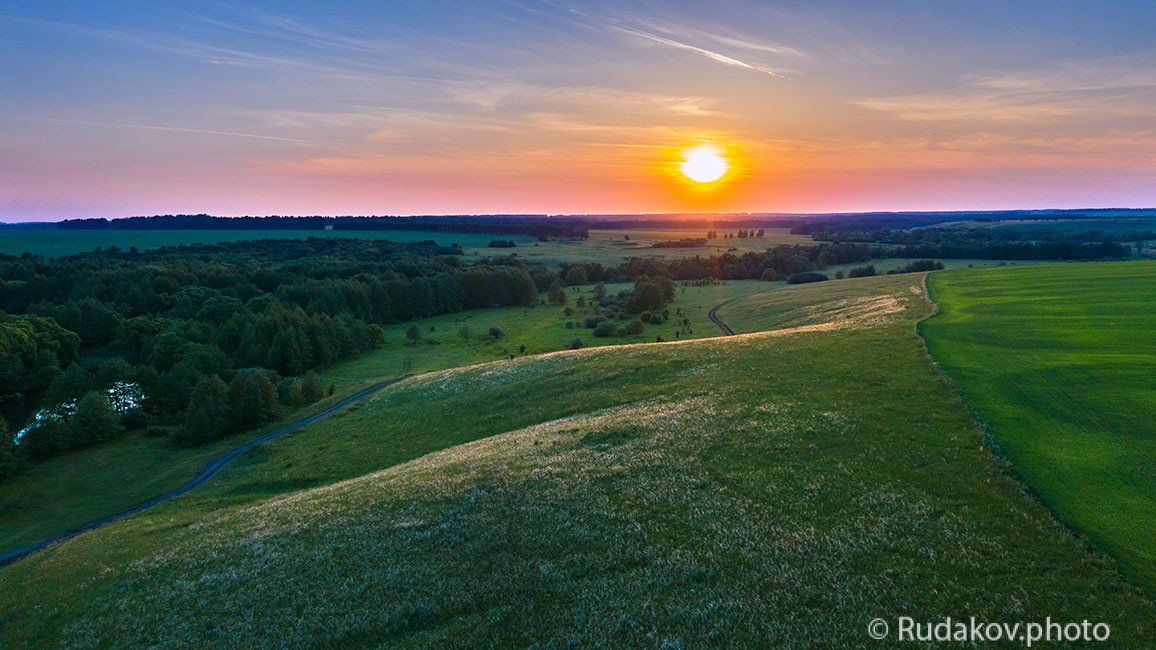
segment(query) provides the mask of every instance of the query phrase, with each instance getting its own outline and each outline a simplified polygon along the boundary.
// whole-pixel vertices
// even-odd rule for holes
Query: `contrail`
[[[636,36],[663,45],[692,52],[708,58],[717,62],[783,79],[790,79],[786,76],[772,71],[759,68],[740,60],[709,50],[633,28],[613,23],[612,28],[622,32]]]

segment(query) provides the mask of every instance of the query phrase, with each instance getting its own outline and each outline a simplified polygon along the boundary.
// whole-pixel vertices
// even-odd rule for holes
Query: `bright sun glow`
[[[717,147],[710,145],[703,145],[688,149],[683,152],[684,160],[680,166],[681,171],[687,178],[698,183],[710,183],[718,180],[728,171],[729,165]]]

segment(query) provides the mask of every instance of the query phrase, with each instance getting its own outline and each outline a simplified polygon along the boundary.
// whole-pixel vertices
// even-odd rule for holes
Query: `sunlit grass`
[[[905,308],[882,319],[861,319],[838,330],[756,334],[669,345],[593,349],[502,361],[408,379],[342,416],[265,447],[248,465],[234,467],[204,491],[56,547],[0,572],[0,617],[12,642],[44,645],[369,646],[824,647],[868,647],[865,625],[876,616],[974,615],[989,620],[1091,620],[1111,622],[1113,642],[1136,648],[1151,636],[1155,607],[1099,556],[1020,492],[992,460],[966,409],[930,362],[912,324],[930,308],[908,285],[872,278],[859,284],[860,297],[891,297]]]
[[[76,527],[166,491],[191,479],[204,462],[240,442],[324,407],[359,388],[387,378],[565,349],[572,339],[581,338],[586,346],[609,345],[674,338],[677,330],[683,338],[718,336],[720,330],[705,317],[712,306],[737,296],[782,285],[755,281],[743,281],[711,286],[678,288],[671,312],[682,310],[691,325],[678,324],[675,319],[660,326],[649,325],[640,336],[597,338],[586,328],[565,329],[566,321],[581,323],[584,310],[578,309],[568,318],[558,306],[475,310],[386,326],[384,347],[322,371],[326,384],[333,383],[336,394],[315,406],[285,415],[282,421],[254,433],[194,449],[182,449],[161,438],[145,438],[139,434],[49,460],[8,481],[0,482],[0,551],[16,548]],[[592,285],[567,293],[572,308],[580,295],[592,299]],[[408,341],[405,330],[416,323],[423,338],[415,344]],[[315,486],[320,479],[310,478],[287,487]],[[262,457],[259,449],[239,461],[248,464]],[[495,341],[488,337],[490,327],[498,327],[504,335]],[[458,331],[463,323],[470,329],[469,339],[463,339]],[[632,285],[608,285],[608,291],[617,292]]]

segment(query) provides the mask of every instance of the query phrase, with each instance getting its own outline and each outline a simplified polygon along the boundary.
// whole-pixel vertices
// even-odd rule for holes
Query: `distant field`
[[[1031,220],[975,221],[950,222],[934,225],[929,228],[956,227],[964,227],[1001,230],[1015,232],[1027,232],[1043,230],[1059,233],[1082,232],[1096,231],[1106,233],[1138,231],[1156,231],[1156,215],[1150,216],[1109,217],[1081,219]]]
[[[277,238],[337,237],[387,240],[401,242],[432,240],[444,245],[458,244],[464,248],[467,258],[515,255],[528,261],[556,265],[562,262],[599,262],[608,266],[616,265],[631,257],[675,257],[720,254],[734,247],[739,251],[764,251],[770,246],[783,243],[812,244],[810,237],[792,235],[785,229],[768,229],[764,238],[713,240],[710,245],[691,249],[654,249],[654,242],[706,236],[704,230],[669,229],[627,230],[592,230],[588,240],[538,242],[535,237],[486,234],[447,233],[428,231],[347,231],[255,230],[251,231],[195,230],[176,231],[168,230],[113,231],[0,229],[0,254],[16,255],[27,252],[48,257],[57,257],[91,251],[97,247],[119,246],[123,250],[135,245],[140,250],[180,244],[211,243]],[[515,240],[516,248],[489,248],[487,244],[494,239]]]
[[[930,282],[931,295],[941,307],[940,314],[921,326],[931,352],[956,383],[1018,475],[1065,520],[1117,557],[1143,582],[1156,587],[1156,262],[1143,262],[1042,265],[1018,268],[964,270],[932,274]]]
[[[493,239],[512,239],[521,244],[534,241],[534,237],[479,234],[449,233],[425,231],[362,231],[246,230],[229,231],[223,230],[111,230],[99,231],[77,230],[40,230],[2,229],[0,233],[0,254],[17,255],[26,252],[47,257],[58,257],[91,251],[97,247],[107,248],[115,245],[124,250],[136,245],[139,250],[184,244],[247,241],[261,239],[302,239],[310,237],[332,237],[389,240],[404,243],[431,239],[445,246],[457,243],[466,248],[484,248]]]
[[[722,332],[707,319],[707,312],[718,303],[754,291],[782,287],[782,283],[739,281],[704,287],[680,287],[670,310],[673,315],[680,309],[690,321],[689,327],[672,320],[662,325],[647,325],[644,334],[638,336],[598,338],[579,324],[587,310],[574,308],[574,315],[566,317],[562,307],[549,306],[474,310],[385,326],[385,346],[322,371],[326,383],[333,382],[338,388],[334,399],[320,403],[316,409],[371,383],[410,372],[419,373],[565,349],[571,340],[579,337],[587,347],[655,340],[659,336],[672,341],[679,330],[683,339],[717,336]],[[262,432],[255,432],[249,436],[239,436],[205,447],[184,450],[165,440],[137,435],[46,461],[0,484],[0,551],[9,550],[80,525],[175,487],[192,477],[197,466],[226,449]],[[424,336],[419,344],[408,343],[405,333],[411,324],[416,324]],[[585,286],[580,293],[569,290],[571,308],[579,295],[592,298],[592,286]],[[491,326],[500,328],[505,336],[494,342],[486,337]],[[470,338],[464,341],[458,332],[463,324],[470,329]],[[616,292],[633,285],[608,285],[608,291]],[[577,322],[576,329],[565,329],[566,321]]]
[[[884,274],[889,271],[898,269],[913,262],[913,258],[883,258],[863,262],[835,265],[820,271],[833,278],[836,272],[842,271],[846,274],[853,268],[870,265],[875,267],[877,273]],[[936,258],[936,261],[942,262],[946,269],[951,269],[975,267],[1004,266],[1010,266],[1032,264],[1039,263],[1032,261],[1014,261],[979,259],[964,259]]]
[[[8,643],[41,646],[333,646],[452,647],[481,639],[497,647],[873,647],[865,628],[874,617],[910,616],[925,622],[966,615],[989,621],[1109,621],[1115,646],[1142,647],[1152,637],[1156,606],[1083,542],[1065,532],[993,464],[964,405],[931,364],[915,331],[914,322],[930,313],[916,274],[782,289],[794,299],[778,303],[769,322],[791,325],[818,309],[811,331],[770,332],[667,344],[592,349],[511,360],[428,374],[400,383],[341,415],[261,448],[198,492],[37,554],[0,571],[0,616]],[[744,307],[739,299],[732,314],[756,329],[763,309]],[[857,319],[821,329],[842,319],[831,302],[862,306]]]

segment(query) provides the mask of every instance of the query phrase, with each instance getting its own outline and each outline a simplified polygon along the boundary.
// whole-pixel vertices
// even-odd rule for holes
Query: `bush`
[[[643,323],[638,319],[634,319],[627,324],[623,329],[624,333],[628,335],[638,335],[643,333],[644,329]]]
[[[944,264],[938,261],[927,259],[914,261],[900,268],[888,272],[888,274],[894,274],[918,272],[941,270],[945,268]]]
[[[567,321],[565,324],[565,329],[574,329],[574,322],[572,321]]]
[[[583,321],[583,326],[589,328],[594,328],[600,323],[606,320],[605,317],[599,314],[595,314],[586,316]]]
[[[109,404],[107,397],[103,393],[96,391],[90,391],[84,395],[78,403],[70,424],[72,431],[73,444],[82,446],[111,439],[121,433],[123,429],[117,414]]]
[[[609,320],[603,320],[596,325],[593,332],[596,337],[607,337],[612,336],[617,333],[618,328],[614,322]]]
[[[498,327],[494,326],[489,328],[488,333],[489,337],[495,340],[502,338],[504,336],[504,332]]]
[[[830,279],[825,274],[813,272],[806,272],[802,273],[797,273],[790,276],[787,281],[788,284],[802,284],[826,281]]]
[[[868,265],[866,266],[851,268],[846,277],[853,278],[877,276],[877,271],[873,265]]]
[[[584,347],[584,343],[581,338],[573,338],[567,345],[568,348],[574,350]]]
[[[777,281],[782,279],[779,273],[772,269],[766,269],[760,277],[760,280],[765,281]]]
[[[168,436],[171,432],[171,427],[152,425],[145,428],[143,435],[147,437],[156,438]]]
[[[312,403],[324,398],[326,390],[323,382],[318,374],[313,371],[309,371],[305,375],[302,381],[302,395],[305,403]]]
[[[128,411],[121,416],[120,421],[124,429],[129,430],[134,430],[143,428],[150,424],[152,420],[151,416],[141,409],[137,408]]]

